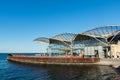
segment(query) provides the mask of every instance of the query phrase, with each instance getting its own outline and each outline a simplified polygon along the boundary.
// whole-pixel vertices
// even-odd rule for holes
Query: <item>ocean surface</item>
[[[71,66],[49,65],[35,65],[25,64],[15,63],[7,61],[7,54],[4,54],[0,53],[0,80],[120,80],[120,69],[115,69],[111,67],[107,66],[87,66],[83,65],[79,66]],[[28,54],[26,55],[32,55],[30,54],[26,53]]]

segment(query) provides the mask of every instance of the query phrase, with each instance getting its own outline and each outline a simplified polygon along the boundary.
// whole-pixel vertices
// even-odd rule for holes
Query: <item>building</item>
[[[120,57],[120,40],[119,42],[120,38],[120,26],[102,26],[104,27],[99,27],[83,32],[78,34],[70,33],[65,33],[59,34],[51,38],[41,37],[34,40],[34,41],[48,43],[49,45],[47,49],[47,50],[49,54],[49,56],[66,56],[70,55],[74,56],[78,56],[86,58],[94,57],[101,58],[116,58]]]

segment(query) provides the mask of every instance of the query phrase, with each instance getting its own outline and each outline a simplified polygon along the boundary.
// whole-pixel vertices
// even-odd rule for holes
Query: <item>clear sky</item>
[[[57,34],[65,32],[79,33],[81,32],[95,27],[109,25],[120,25],[120,0],[0,0],[0,51],[1,53],[6,52],[44,52],[46,47],[46,45],[33,42],[34,39],[40,37],[51,37]]]

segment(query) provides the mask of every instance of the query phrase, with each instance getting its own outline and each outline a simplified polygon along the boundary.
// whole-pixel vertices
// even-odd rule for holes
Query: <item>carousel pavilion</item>
[[[65,56],[69,55],[74,56],[80,56],[86,58],[91,57],[108,58],[115,58],[120,57],[120,40],[119,42],[120,38],[120,26],[104,26],[102,27],[97,27],[93,29],[89,30],[86,31],[78,34],[70,33],[65,33],[59,34],[51,38],[41,37],[34,40],[34,41],[48,43],[49,45],[47,49],[48,54],[51,56]]]

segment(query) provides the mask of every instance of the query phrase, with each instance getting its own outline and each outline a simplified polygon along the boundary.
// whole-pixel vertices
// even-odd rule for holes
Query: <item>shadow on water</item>
[[[19,63],[9,62],[7,63],[11,64],[12,67],[16,67],[18,71],[20,67],[20,71],[17,72],[23,75],[27,75],[25,76],[23,77],[26,78],[27,80],[33,80],[31,79],[38,80],[120,80],[120,78],[116,71],[114,71],[116,70],[108,66],[104,66],[88,65],[78,65],[80,66],[76,65],[78,66],[71,65],[73,66],[67,65],[39,65],[25,64]],[[30,76],[29,79],[26,76]]]
[[[120,76],[120,65],[117,69],[117,70]]]

